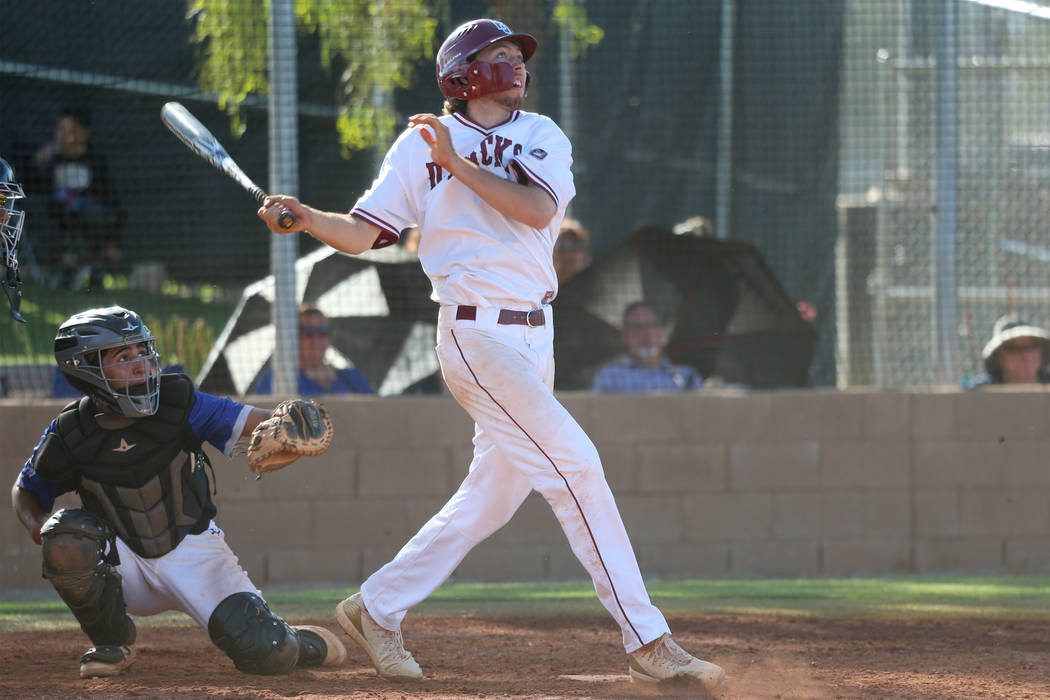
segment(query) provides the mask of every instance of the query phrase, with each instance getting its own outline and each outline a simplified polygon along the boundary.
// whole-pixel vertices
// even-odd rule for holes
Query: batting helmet
[[[16,250],[21,234],[24,221],[24,212],[20,209],[18,201],[24,198],[24,192],[17,181],[13,170],[6,160],[0,158],[0,234],[2,234],[0,243],[3,247],[3,262],[5,267],[17,268],[16,255]]]
[[[445,98],[469,100],[511,88],[515,78],[513,68],[509,63],[486,63],[474,61],[475,56],[486,47],[500,40],[510,40],[521,48],[523,60],[527,62],[536,50],[538,41],[530,35],[513,33],[511,29],[501,22],[488,19],[476,19],[461,25],[448,36],[438,51],[436,61],[436,73],[439,86]]]
[[[57,364],[72,386],[89,396],[118,415],[131,418],[139,418],[152,415],[158,410],[160,383],[159,357],[154,336],[136,313],[118,306],[85,310],[74,315],[59,327],[54,343],[54,351]],[[135,360],[143,363],[146,370],[143,381],[117,389],[104,374],[102,362],[103,350],[146,343],[147,353]]]

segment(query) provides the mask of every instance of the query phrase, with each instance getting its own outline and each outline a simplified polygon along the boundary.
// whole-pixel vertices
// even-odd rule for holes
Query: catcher
[[[201,444],[207,441],[231,458],[242,438],[250,438],[247,450],[253,472],[277,470],[301,455],[323,454],[331,439],[331,424],[323,407],[310,401],[284,401],[273,413],[199,392],[185,375],[161,375],[154,336],[135,312],[116,306],[78,312],[59,327],[55,340],[55,356],[60,370],[86,396],[64,407],[47,428],[12,488],[13,509],[36,543],[42,545],[43,572],[93,643],[80,660],[81,678],[119,675],[134,662],[136,630],[133,617],[177,610],[189,614],[243,673],[285,674],[294,668],[341,664],[347,652],[337,636],[321,626],[291,626],[272,613],[227,544],[215,518],[206,468],[212,468]],[[76,490],[83,506],[51,513],[57,495]]]

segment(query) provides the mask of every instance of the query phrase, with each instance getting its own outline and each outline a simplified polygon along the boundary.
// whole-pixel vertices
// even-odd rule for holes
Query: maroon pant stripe
[[[577,497],[567,479],[552,459],[535,440],[492,395],[482,384],[464,354],[454,331],[450,329],[451,334],[455,342],[459,353],[476,384],[533,444],[547,460],[558,475],[563,481],[579,512],[581,518],[584,523],[600,563],[609,583],[610,588],[623,617],[642,645],[645,643],[627,615],[619,598],[610,574],[598,547],[591,528]]]

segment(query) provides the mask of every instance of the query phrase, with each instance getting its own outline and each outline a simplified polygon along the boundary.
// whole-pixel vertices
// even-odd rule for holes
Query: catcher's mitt
[[[294,399],[281,402],[275,409],[270,418],[260,423],[253,431],[247,452],[251,470],[257,473],[273,471],[284,467],[302,456],[316,456],[324,453],[330,445],[333,431],[326,409],[320,404],[312,400]]]

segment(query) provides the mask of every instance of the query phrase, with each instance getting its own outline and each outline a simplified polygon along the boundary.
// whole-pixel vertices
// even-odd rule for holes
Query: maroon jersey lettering
[[[428,171],[430,188],[433,189],[442,181],[444,175],[442,167],[433,162],[427,162],[426,166]]]
[[[496,134],[495,139],[495,148],[493,156],[495,163],[498,167],[505,167],[503,161],[503,153],[513,142]]]
[[[493,160],[491,156],[489,155],[487,145],[492,143],[492,135],[488,135],[485,140],[480,143],[481,157],[481,164],[488,166],[492,164]]]

